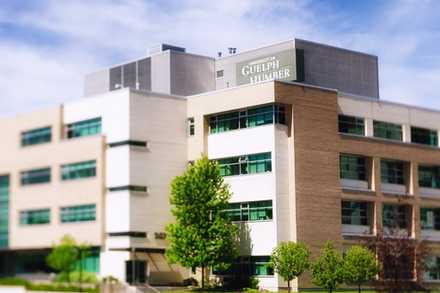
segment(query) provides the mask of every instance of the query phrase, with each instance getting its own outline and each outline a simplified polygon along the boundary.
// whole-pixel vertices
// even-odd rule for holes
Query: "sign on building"
[[[272,80],[297,80],[296,71],[295,50],[286,50],[255,59],[245,61],[236,64],[236,85],[251,84]]]

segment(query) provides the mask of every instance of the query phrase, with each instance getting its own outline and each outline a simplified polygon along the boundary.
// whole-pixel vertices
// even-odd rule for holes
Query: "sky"
[[[190,52],[214,57],[218,51],[226,52],[228,47],[236,47],[241,51],[293,38],[300,38],[377,55],[379,59],[379,79],[381,99],[440,109],[440,0],[373,0],[365,1],[343,0],[104,0],[0,0],[0,116],[8,116],[83,98],[83,76],[101,68],[147,55],[149,48],[161,43],[167,43],[184,47]]]

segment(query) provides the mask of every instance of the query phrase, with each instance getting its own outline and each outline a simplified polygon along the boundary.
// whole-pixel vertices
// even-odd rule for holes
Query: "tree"
[[[90,255],[91,251],[91,247],[89,244],[83,243],[75,246],[77,253],[77,258],[76,262],[78,266],[79,278],[78,278],[80,290],[82,293],[82,289],[83,277],[84,267],[83,267],[85,259]]]
[[[67,281],[70,282],[70,274],[75,268],[76,263],[78,259],[78,252],[76,248],[76,243],[73,237],[69,236],[70,235],[66,235],[61,239],[60,244],[54,246],[51,252],[48,256],[46,260],[48,265],[55,270],[66,274]]]
[[[379,268],[376,259],[375,254],[367,248],[357,245],[350,248],[346,253],[343,259],[343,266],[344,278],[346,282],[358,285],[358,292],[361,293],[361,285],[369,281],[373,280],[379,271]]]
[[[170,245],[166,252],[167,259],[173,263],[178,263],[187,268],[201,268],[202,274],[202,288],[204,288],[205,276],[205,268],[210,267],[221,267],[225,268],[237,257],[237,241],[238,229],[230,220],[224,211],[227,207],[231,194],[220,173],[218,163],[211,161],[204,155],[200,160],[189,166],[183,175],[176,177],[171,184],[171,195],[170,202],[172,206],[172,213],[175,218],[175,223],[168,225],[166,231]]]
[[[340,253],[336,252],[331,241],[326,243],[317,260],[312,264],[312,282],[316,285],[326,290],[331,293],[343,280],[343,259]]]
[[[425,290],[423,282],[423,272],[427,270],[430,252],[425,240],[417,240],[413,238],[407,233],[403,233],[402,229],[398,229],[391,227],[384,232],[380,230],[375,237],[368,239],[365,245],[375,252],[380,265],[379,278],[375,283],[375,290],[381,292],[386,291],[391,293],[421,291]]]
[[[307,270],[310,264],[309,259],[310,252],[308,248],[304,244],[300,243],[290,242],[281,242],[273,251],[271,257],[271,265],[278,274],[287,282],[288,288],[288,292],[291,293],[291,288],[290,283],[293,279],[298,277],[306,270]]]

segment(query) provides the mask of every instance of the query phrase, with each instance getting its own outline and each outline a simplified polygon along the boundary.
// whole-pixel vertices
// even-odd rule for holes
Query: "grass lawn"
[[[207,290],[209,291],[195,290],[173,290],[169,291],[165,291],[165,293],[236,293],[240,291],[215,291]],[[342,290],[336,290],[332,292],[335,293],[358,293],[357,289],[352,291]],[[325,293],[328,291],[315,291],[305,290],[301,290],[298,292],[311,293]],[[377,292],[373,291],[362,290],[362,293],[375,293]],[[287,293],[287,291],[285,290],[281,290],[277,292],[283,293]],[[431,293],[440,293],[439,291],[431,291]],[[266,292],[268,291],[263,291]]]

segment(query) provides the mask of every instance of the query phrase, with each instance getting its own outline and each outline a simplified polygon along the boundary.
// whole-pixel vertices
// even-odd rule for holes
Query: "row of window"
[[[263,153],[248,155],[233,157],[218,159],[220,170],[220,174],[223,176],[242,175],[247,174],[251,174],[268,172],[272,172],[272,165],[271,152],[266,152],[268,153]]]
[[[367,226],[371,224],[370,220],[373,218],[373,202],[349,201],[342,201],[341,206],[342,220],[342,224],[347,225],[356,225]],[[411,221],[411,206],[407,205],[389,204],[383,204],[382,209],[382,218],[384,227],[397,227],[403,229],[409,228]],[[440,208],[434,208],[422,207],[420,210],[420,224],[422,230],[433,230],[440,231]]]
[[[375,137],[399,141],[403,141],[403,136],[402,125],[388,122],[373,120],[373,136]],[[339,115],[339,132],[358,135],[365,136],[365,118],[343,115]],[[438,135],[437,130],[411,126],[411,142],[414,143],[432,146],[438,146]]]
[[[345,179],[365,181],[367,180],[367,158],[363,156],[350,154],[340,154],[340,178]],[[409,166],[409,162],[399,161],[400,160],[381,159],[380,167],[381,171],[381,183],[399,184],[402,185],[408,183]],[[440,166],[424,165],[418,165],[418,182],[420,187],[433,188],[440,188]]]
[[[228,207],[225,211],[229,218],[233,221],[259,221],[272,220],[273,217],[272,202],[271,200],[266,200],[264,201],[259,201],[236,203],[229,203]]]
[[[61,223],[79,222],[92,221],[96,221],[96,204],[90,204],[88,205],[83,205],[64,207],[60,207],[60,219]],[[50,209],[41,209],[20,211],[20,225],[33,225],[46,224],[50,223]]]
[[[80,162],[61,165],[61,178],[63,181],[68,180],[72,180],[84,178],[92,177],[96,176],[96,160],[91,160],[89,161]],[[51,181],[51,168],[47,167],[48,168],[42,168],[25,171],[20,172],[20,179],[21,185],[31,185],[36,184],[47,183]]]
[[[65,127],[66,138],[70,139],[84,136],[95,135],[101,133],[101,118],[95,118],[68,124]],[[50,142],[51,142],[52,138],[52,127],[43,127],[26,131],[21,133],[21,144],[23,147],[28,146]]]

